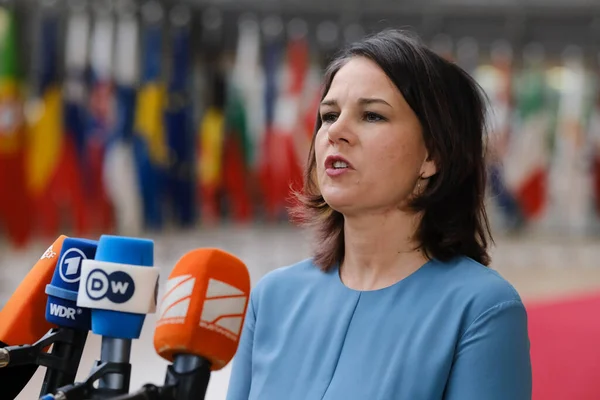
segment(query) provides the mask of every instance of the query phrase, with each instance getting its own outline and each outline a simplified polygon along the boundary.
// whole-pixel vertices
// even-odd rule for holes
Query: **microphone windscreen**
[[[77,238],[65,238],[51,282],[46,288],[46,293],[48,297],[45,316],[48,321],[59,326],[81,330],[89,331],[91,327],[91,310],[85,308],[77,307],[77,297],[80,284],[81,270],[82,261],[88,259],[94,259],[97,247],[97,241]]]
[[[44,288],[51,282],[63,244],[67,237],[62,234],[44,253],[17,288],[0,313],[0,341],[10,346],[14,345],[33,344],[55,326],[45,318],[47,297]]]
[[[147,239],[134,238],[106,235],[102,235],[99,240],[95,261],[143,267],[152,267],[154,263],[154,241]],[[139,338],[145,318],[145,314],[138,314],[102,309],[92,309],[92,331],[98,335],[127,339]],[[106,283],[106,290],[112,290],[114,286],[119,289],[119,282],[109,280],[107,276]],[[85,290],[89,291],[95,288],[86,286]],[[83,284],[89,285],[94,284],[91,280]],[[131,276],[123,278],[131,280]]]
[[[23,280],[0,312],[0,348],[17,345],[32,344],[42,337],[55,326],[45,319],[45,312],[47,297],[44,291],[45,286],[51,281],[63,243],[67,236],[61,235],[44,253]],[[2,391],[2,399],[10,400],[15,399],[31,379],[37,370],[38,365],[23,365],[19,366],[0,369],[0,387]]]
[[[154,338],[154,346],[159,355],[169,361],[173,361],[174,356],[178,354],[192,354],[206,358],[211,362],[213,371],[221,369],[228,364],[236,353],[249,299],[251,284],[248,269],[242,261],[227,252],[217,249],[197,249],[186,254],[178,261],[170,275],[161,302]]]

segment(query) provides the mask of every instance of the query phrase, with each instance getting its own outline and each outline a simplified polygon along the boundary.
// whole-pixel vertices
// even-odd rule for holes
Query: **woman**
[[[491,239],[485,210],[484,103],[479,87],[465,72],[399,31],[385,31],[350,46],[328,68],[300,204],[295,212],[317,231],[317,244],[312,258],[267,274],[253,290],[230,381],[228,400],[401,400],[523,400],[531,398],[531,373],[526,311],[516,290],[494,271],[486,267],[490,261],[486,246]]]

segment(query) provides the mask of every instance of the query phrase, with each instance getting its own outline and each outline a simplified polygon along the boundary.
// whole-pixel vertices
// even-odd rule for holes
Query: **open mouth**
[[[337,161],[333,163],[333,168],[336,169],[348,168],[348,164],[345,162],[341,161]]]
[[[328,156],[325,162],[325,168],[328,169],[332,169],[336,170],[343,169],[347,169],[352,168],[351,164],[341,156]]]

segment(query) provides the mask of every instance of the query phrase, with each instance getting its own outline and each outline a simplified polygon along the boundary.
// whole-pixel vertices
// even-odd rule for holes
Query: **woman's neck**
[[[395,209],[393,212],[359,217],[346,217],[344,224],[345,253],[343,262],[340,269],[340,276],[345,285],[356,290],[375,290],[390,286],[410,275],[422,266],[427,260],[414,238],[414,234],[420,220],[418,215],[409,214]]]

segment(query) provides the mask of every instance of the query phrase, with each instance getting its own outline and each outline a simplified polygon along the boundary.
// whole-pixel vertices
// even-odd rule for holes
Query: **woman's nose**
[[[327,132],[330,143],[337,143],[344,142],[350,144],[353,142],[352,137],[353,137],[351,128],[347,122],[341,117],[329,126]]]

